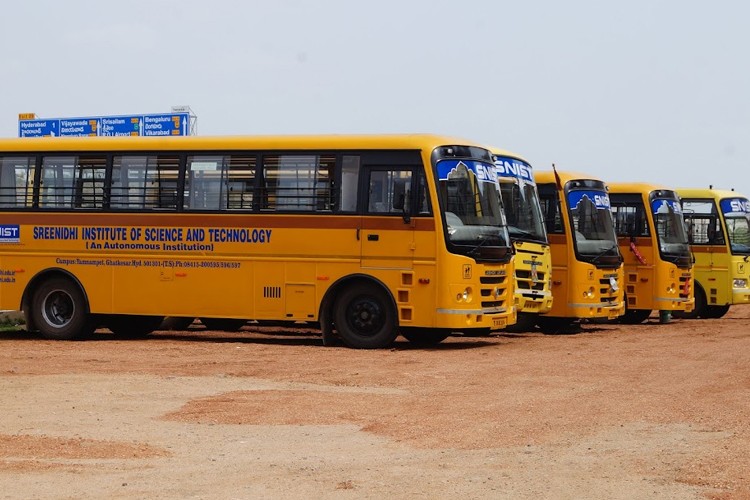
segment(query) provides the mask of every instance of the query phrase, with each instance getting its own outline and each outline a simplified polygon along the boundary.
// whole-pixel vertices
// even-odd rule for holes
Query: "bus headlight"
[[[459,302],[470,302],[472,297],[470,288],[466,288],[463,292],[457,294],[456,299]]]
[[[585,298],[589,298],[589,299],[594,297],[594,293],[595,291],[593,287],[588,288],[590,289],[584,291],[583,293],[583,297]]]
[[[676,284],[672,283],[667,287],[667,293],[670,294],[674,294],[676,289],[675,285]]]
[[[747,288],[747,279],[741,278],[734,278],[733,283],[733,287],[736,288]]]

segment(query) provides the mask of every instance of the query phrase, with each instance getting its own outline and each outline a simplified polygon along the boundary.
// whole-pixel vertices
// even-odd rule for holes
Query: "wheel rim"
[[[385,323],[385,315],[381,305],[377,300],[367,297],[360,297],[351,302],[347,309],[346,319],[351,329],[361,336],[372,336],[378,333],[383,327]]]
[[[62,328],[69,324],[75,313],[75,305],[71,296],[62,290],[54,290],[45,297],[43,304],[42,313],[43,317],[47,324],[56,328]]]

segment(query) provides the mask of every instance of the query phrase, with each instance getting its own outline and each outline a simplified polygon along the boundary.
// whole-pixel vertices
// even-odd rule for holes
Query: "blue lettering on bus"
[[[652,213],[655,214],[663,213],[667,213],[671,212],[680,214],[682,211],[680,203],[676,200],[666,199],[657,199],[652,202]]]
[[[208,228],[209,242],[262,243],[270,243],[272,229],[254,229],[240,228],[236,229],[214,228]]]
[[[730,198],[721,200],[720,204],[724,214],[734,214],[741,213],[750,214],[750,200],[743,198]]]
[[[440,160],[437,165],[438,180],[444,181],[461,178],[465,178],[469,172],[473,173],[479,182],[488,182],[495,183],[497,175],[495,165],[483,162],[468,160]]]
[[[588,190],[575,190],[568,193],[568,202],[571,209],[575,209],[584,198],[588,199],[594,205],[597,210],[605,209],[609,210],[611,205],[608,194],[602,191]]]
[[[78,239],[78,227],[54,226],[36,226],[33,228],[32,235],[33,239],[38,240],[73,240]]]
[[[528,183],[535,184],[533,176],[533,170],[531,166],[519,160],[505,157],[495,157],[495,166],[498,176],[503,177],[513,177],[522,179]]]

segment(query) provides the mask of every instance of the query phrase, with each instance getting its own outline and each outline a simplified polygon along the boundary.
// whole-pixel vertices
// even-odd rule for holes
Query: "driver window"
[[[368,189],[367,212],[373,214],[397,214],[410,213],[411,209],[410,204],[412,172],[409,170],[379,170],[375,171],[371,171],[368,183]]]

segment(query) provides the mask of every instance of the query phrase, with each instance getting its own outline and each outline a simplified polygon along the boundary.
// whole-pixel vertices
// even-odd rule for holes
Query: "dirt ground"
[[[416,348],[400,338],[391,350],[365,351],[323,346],[315,332],[281,332],[247,326],[237,333],[211,332],[196,324],[184,332],[161,331],[144,340],[119,340],[103,329],[90,340],[74,342],[47,341],[22,331],[0,332],[0,498],[487,498],[534,499],[750,498],[750,306],[735,306],[723,320],[678,320],[661,325],[655,315],[643,326],[585,325],[581,332],[567,335],[503,334],[481,339],[453,337],[433,349]]]

